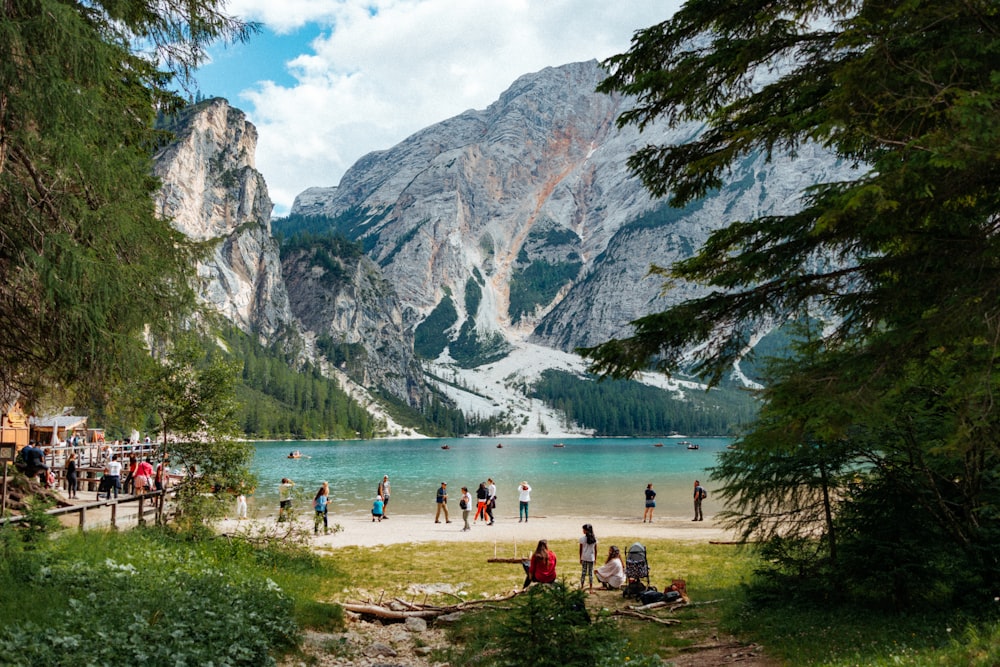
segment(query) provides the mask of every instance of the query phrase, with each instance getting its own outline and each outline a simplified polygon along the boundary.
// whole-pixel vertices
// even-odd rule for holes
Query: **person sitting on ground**
[[[538,543],[536,549],[529,561],[522,561],[522,565],[525,569],[526,573],[526,578],[522,588],[527,588],[532,582],[545,583],[551,583],[555,581],[556,577],[556,556],[554,552],[549,550],[547,544],[547,540],[541,539]]]
[[[598,580],[605,589],[611,589],[615,590],[620,589],[625,582],[625,575],[624,564],[618,546],[611,545],[606,562],[601,566],[596,569],[595,573]]]

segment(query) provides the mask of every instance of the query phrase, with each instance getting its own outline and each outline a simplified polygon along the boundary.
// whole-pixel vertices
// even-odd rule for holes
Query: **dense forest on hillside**
[[[532,396],[563,412],[569,420],[602,436],[657,436],[678,433],[689,435],[726,435],[735,433],[738,427],[751,421],[756,414],[756,402],[747,391],[733,388],[720,388],[708,392],[686,391],[683,399],[678,399],[675,394],[634,381],[588,379],[568,372],[550,369],[543,372],[533,388]]]
[[[225,332],[225,339],[233,356],[243,361],[242,382],[238,387],[238,399],[241,404],[240,423],[247,437],[260,439],[301,438],[371,438],[379,426],[366,410],[343,391],[335,380],[323,376],[315,366],[307,365],[297,371],[293,367],[295,361],[275,347],[264,348],[249,337],[233,328]]]

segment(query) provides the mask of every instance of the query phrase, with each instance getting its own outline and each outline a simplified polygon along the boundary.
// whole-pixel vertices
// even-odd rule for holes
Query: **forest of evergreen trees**
[[[265,348],[241,332],[231,329],[224,334],[232,355],[243,362],[242,382],[238,389],[238,399],[241,404],[240,424],[247,437],[259,439],[310,438],[368,438],[374,436],[379,425],[366,411],[340,388],[335,380],[323,376],[316,367],[309,365],[299,370],[294,370],[292,360],[275,348]]]
[[[602,436],[657,436],[681,433],[688,435],[733,435],[740,425],[750,422],[756,414],[756,402],[749,392],[734,388],[719,388],[707,393],[687,391],[682,401],[669,392],[634,381],[585,379],[572,373],[550,369],[543,372],[532,391],[532,396],[563,412],[569,420]]]

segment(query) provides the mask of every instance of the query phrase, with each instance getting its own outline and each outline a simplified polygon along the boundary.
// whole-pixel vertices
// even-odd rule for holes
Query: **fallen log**
[[[612,616],[624,616],[649,621],[660,624],[667,625],[673,625],[680,624],[681,620],[670,618],[661,618],[647,614],[644,614],[634,610],[623,609],[612,612]]]
[[[343,603],[341,606],[347,611],[365,615],[370,615],[385,619],[404,620],[409,617],[432,618],[443,614],[442,610],[434,609],[423,609],[395,610],[385,607],[369,604]]]
[[[471,600],[443,607],[434,605],[420,605],[395,598],[393,600],[407,609],[394,609],[381,605],[381,596],[379,603],[340,603],[346,611],[357,614],[366,615],[388,620],[404,620],[409,617],[431,618],[461,611],[471,608],[509,600],[524,592],[522,591],[515,591],[502,597]]]
[[[516,563],[520,564],[527,559],[519,558],[495,558],[488,558],[487,561],[489,563]]]

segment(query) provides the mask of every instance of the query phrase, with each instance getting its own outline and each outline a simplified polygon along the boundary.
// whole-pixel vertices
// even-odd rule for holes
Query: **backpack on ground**
[[[664,593],[656,590],[656,588],[651,586],[641,593],[639,594],[638,599],[641,605],[646,605],[662,601],[664,598]]]

